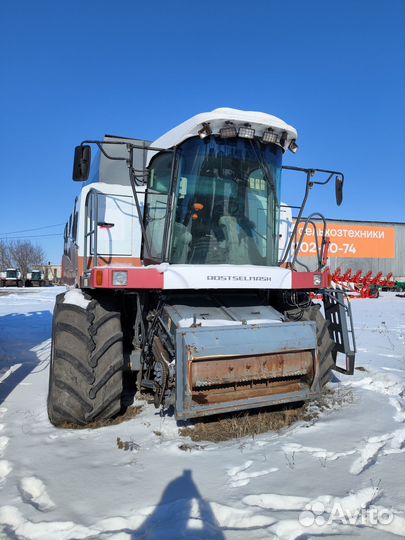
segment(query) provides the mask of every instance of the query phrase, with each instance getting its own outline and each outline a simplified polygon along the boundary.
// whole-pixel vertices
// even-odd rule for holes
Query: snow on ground
[[[48,421],[46,409],[51,322],[54,301],[61,288],[13,290],[0,300],[0,538],[39,540],[106,539],[123,540],[149,539],[272,539],[335,538],[394,539],[405,535],[404,504],[405,478],[404,455],[404,323],[405,301],[388,292],[377,299],[352,301],[358,347],[357,366],[362,368],[352,378],[339,375],[331,385],[336,391],[330,407],[315,422],[295,424],[280,434],[273,433],[219,444],[210,443],[190,444],[190,452],[179,448],[184,442],[172,417],[160,417],[152,405],[146,405],[140,415],[124,423],[94,430],[55,429]],[[129,441],[126,452],[116,441]]]

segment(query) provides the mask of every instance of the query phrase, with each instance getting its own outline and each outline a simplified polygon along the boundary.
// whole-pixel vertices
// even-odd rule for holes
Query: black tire
[[[109,419],[120,413],[123,388],[123,368],[124,364],[120,315],[109,298],[91,300],[86,309],[75,305],[63,303],[65,294],[57,295],[53,318],[52,343],[48,397],[48,416],[53,425],[60,425],[67,422],[82,425],[95,421]]]
[[[331,377],[331,369],[335,364],[333,354],[335,347],[335,343],[331,337],[328,329],[329,325],[320,311],[320,305],[313,304],[305,310],[301,320],[313,321],[316,323],[317,333],[317,340],[320,371],[320,383],[322,388],[330,379]]]

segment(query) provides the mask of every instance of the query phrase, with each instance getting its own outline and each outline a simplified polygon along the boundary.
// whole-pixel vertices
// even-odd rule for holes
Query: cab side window
[[[167,209],[168,197],[170,186],[173,153],[163,153],[158,155],[152,160],[149,171],[148,189],[145,208],[145,223],[146,235],[151,253],[146,253],[144,248],[144,258],[160,261],[162,257],[163,239]]]

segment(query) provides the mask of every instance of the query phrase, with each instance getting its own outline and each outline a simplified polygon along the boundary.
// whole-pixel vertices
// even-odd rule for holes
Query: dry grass
[[[191,440],[197,442],[201,441],[220,442],[232,439],[237,439],[249,436],[253,437],[259,434],[271,431],[279,431],[298,421],[308,421],[314,418],[315,413],[309,411],[306,404],[295,406],[290,406],[261,410],[244,411],[241,413],[236,413],[206,418],[197,421],[193,421],[191,425],[180,429],[180,435],[191,438]]]
[[[135,418],[142,410],[142,406],[138,406],[134,407],[128,407],[124,414],[115,417],[111,419],[95,421],[85,425],[80,425],[68,422],[61,424],[60,427],[67,429],[97,429],[103,427],[114,426]]]
[[[305,403],[292,404],[264,409],[258,409],[190,421],[189,425],[179,430],[181,436],[188,437],[195,442],[205,441],[210,442],[220,442],[247,437],[254,437],[260,434],[273,431],[277,432],[290,426],[298,421],[309,422],[315,422],[322,411],[330,411],[353,402],[353,396],[350,390],[333,390],[326,387],[320,397]]]

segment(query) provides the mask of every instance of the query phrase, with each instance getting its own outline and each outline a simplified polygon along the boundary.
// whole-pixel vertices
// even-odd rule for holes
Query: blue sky
[[[310,210],[319,210],[329,218],[390,221],[404,221],[404,0],[290,0],[286,2],[271,0],[206,0],[202,2],[156,0],[152,3],[123,0],[119,2],[62,0],[32,2],[26,1],[2,3],[0,27],[1,57],[0,113],[2,128],[0,151],[0,239],[9,232],[55,225],[66,222],[79,186],[71,181],[73,146],[85,138],[100,138],[106,133],[152,139],[194,114],[224,106],[269,112],[298,128],[300,150],[295,156],[288,152],[284,164],[341,170],[346,174],[345,199],[341,208],[335,206],[332,186],[312,192]],[[61,262],[62,236],[31,238],[43,246],[51,262]],[[300,202],[304,177],[285,177],[284,199],[291,204]],[[10,237],[61,234],[63,226],[9,235]]]

